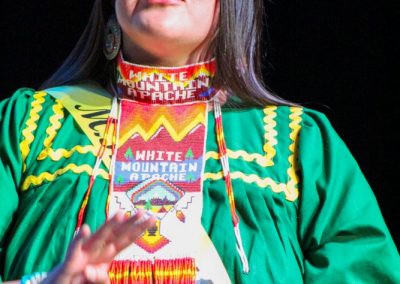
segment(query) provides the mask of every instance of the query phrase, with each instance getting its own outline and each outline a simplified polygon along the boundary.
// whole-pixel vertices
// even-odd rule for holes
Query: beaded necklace
[[[248,273],[249,267],[242,243],[239,226],[240,220],[236,211],[225,140],[223,135],[222,114],[218,92],[210,86],[215,70],[215,61],[211,61],[177,68],[157,68],[131,64],[123,60],[122,53],[118,58],[118,88],[121,98],[114,98],[93,172],[78,215],[76,233],[81,227],[92,188],[107,147],[111,149],[111,164],[109,170],[109,184],[106,211],[107,217],[117,210],[123,209],[129,214],[134,214],[135,209],[142,208],[152,211],[160,220],[152,232],[147,232],[112,263],[109,275],[112,283],[192,283],[200,279],[210,279],[217,273],[223,276],[213,278],[216,283],[228,283],[229,279],[222,265],[223,272],[214,270],[218,263],[222,264],[212,244],[200,223],[202,204],[202,175],[205,163],[204,158],[208,102],[213,104],[217,142],[236,240],[236,247],[242,263],[244,273]],[[176,251],[176,243],[183,243],[180,234],[168,233],[171,226],[178,230],[193,230],[199,242],[208,245],[208,254],[218,259],[208,264],[198,256],[199,252],[191,248],[180,248],[184,253],[180,255],[176,253],[171,257],[165,252]]]

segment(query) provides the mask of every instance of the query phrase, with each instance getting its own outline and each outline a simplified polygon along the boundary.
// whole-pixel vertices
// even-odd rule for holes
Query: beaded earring
[[[117,55],[120,49],[121,43],[121,30],[117,20],[115,14],[112,14],[109,18],[106,25],[104,35],[104,43],[103,50],[105,57],[109,60],[113,60]]]

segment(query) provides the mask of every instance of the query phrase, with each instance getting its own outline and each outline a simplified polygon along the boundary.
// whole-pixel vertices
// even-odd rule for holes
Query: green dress
[[[235,238],[221,165],[219,161],[213,113],[209,112],[203,192],[204,199],[202,222],[218,252],[233,283],[400,283],[400,257],[386,226],[374,196],[360,169],[344,143],[323,114],[307,108],[278,106],[236,108],[225,105],[223,109],[223,122],[237,211],[241,221],[240,226],[243,243],[249,262],[250,272],[244,275],[235,244]],[[0,103],[0,279],[11,280],[36,271],[48,271],[62,261],[73,235],[78,214],[95,160],[96,150],[74,119],[61,103],[44,91],[39,92],[29,89],[20,89],[10,98]],[[105,207],[108,191],[107,175],[100,174],[96,180],[87,208],[85,221],[94,230],[105,222]],[[93,85],[92,90],[99,93],[105,91]],[[94,126],[99,118],[92,115]]]

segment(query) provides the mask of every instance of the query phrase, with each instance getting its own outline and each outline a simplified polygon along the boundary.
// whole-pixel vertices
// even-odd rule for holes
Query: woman
[[[260,82],[258,42],[262,1],[174,0],[96,0],[87,29],[64,65],[43,85],[43,91],[21,90],[0,105],[1,141],[1,200],[5,201],[0,208],[1,272],[3,279],[50,283],[122,282],[157,283],[234,283],[369,282],[395,283],[400,281],[398,255],[371,191],[356,163],[325,117],[318,112],[291,104],[268,91]]]

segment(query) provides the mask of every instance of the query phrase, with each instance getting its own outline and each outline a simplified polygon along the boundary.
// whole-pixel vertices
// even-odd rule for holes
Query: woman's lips
[[[183,1],[184,3],[184,0],[147,0],[147,3],[150,5],[173,5],[182,4]]]

